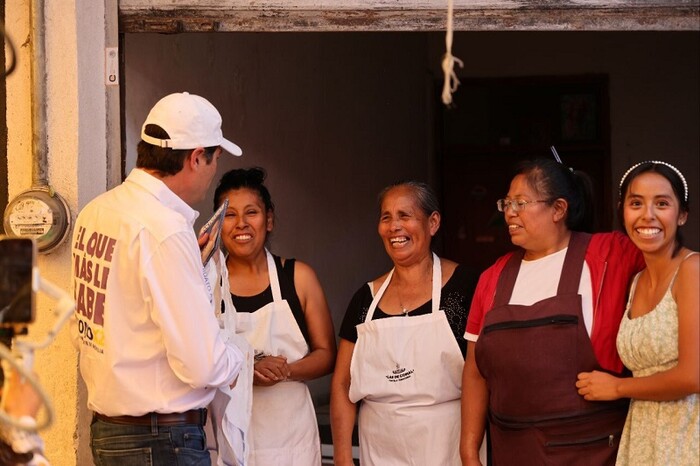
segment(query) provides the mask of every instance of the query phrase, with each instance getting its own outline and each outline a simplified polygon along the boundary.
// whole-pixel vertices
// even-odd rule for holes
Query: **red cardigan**
[[[593,326],[591,337],[594,352],[602,368],[621,374],[623,366],[616,349],[616,338],[621,320],[626,307],[629,286],[634,275],[644,268],[645,264],[641,253],[626,235],[620,232],[593,234],[586,252],[585,260],[590,270],[593,295]],[[500,258],[481,275],[472,301],[466,329],[467,334],[478,335],[483,325],[484,316],[493,306],[497,282],[501,272],[512,253],[508,253]]]

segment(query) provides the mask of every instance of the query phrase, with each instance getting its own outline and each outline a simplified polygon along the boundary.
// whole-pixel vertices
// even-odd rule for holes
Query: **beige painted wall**
[[[105,150],[106,116],[104,79],[105,9],[103,2],[91,0],[45,0],[46,72],[46,99],[47,117],[44,123],[48,146],[47,163],[49,183],[67,202],[74,218],[79,208],[106,188]],[[76,352],[70,341],[66,325],[49,348],[37,352],[34,367],[54,406],[56,416],[54,424],[42,433],[46,446],[46,453],[54,466],[87,464],[85,435],[87,422],[84,392],[78,381]],[[6,29],[18,45],[18,69],[7,80],[8,168],[9,199],[32,186],[32,136],[30,63],[32,59],[30,37],[30,0],[14,0],[6,3]],[[65,290],[70,290],[70,250],[68,241],[49,254],[39,256],[38,264],[41,275]],[[54,302],[39,293],[37,307],[37,321],[30,329],[28,338],[34,340],[43,338],[54,323]],[[82,438],[82,448],[77,448]]]

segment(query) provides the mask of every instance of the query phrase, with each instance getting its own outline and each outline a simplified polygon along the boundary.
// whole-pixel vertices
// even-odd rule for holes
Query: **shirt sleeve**
[[[147,296],[151,299],[150,307],[153,321],[160,327],[169,364],[178,378],[194,388],[229,386],[238,374],[243,362],[243,355],[235,346],[226,344],[214,314],[213,293],[213,284],[208,283],[198,250],[194,233],[178,232],[159,243],[141,272],[147,288]]]
[[[468,320],[464,337],[469,341],[476,342],[483,326],[485,315],[493,306],[498,279],[505,265],[513,253],[508,253],[497,259],[495,263],[485,270],[480,277],[472,301]]]
[[[364,321],[368,309],[372,301],[371,291],[368,284],[364,284],[353,296],[348,306],[339,332],[339,336],[344,339],[354,343],[357,341],[357,333],[356,326]]]
[[[481,331],[484,317],[489,307],[491,306],[495,289],[491,286],[492,282],[490,278],[492,271],[492,267],[482,274],[477,284],[471,304],[464,337],[467,341],[476,342]]]

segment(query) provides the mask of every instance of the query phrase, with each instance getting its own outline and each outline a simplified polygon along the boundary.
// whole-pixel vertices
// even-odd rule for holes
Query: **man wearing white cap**
[[[207,280],[193,226],[198,214],[191,206],[203,199],[216,172],[218,158],[223,151],[241,156],[241,149],[222,135],[220,113],[206,99],[185,92],[168,95],[155,104],[142,127],[136,167],[122,184],[91,201],[78,216],[73,234],[72,253],[76,312],[71,327],[73,339],[80,352],[80,370],[88,390],[88,406],[94,413],[91,429],[91,445],[96,465],[210,465],[203,427],[206,419],[206,407],[214,397],[217,388],[233,384],[244,360],[241,352],[223,338],[213,311],[212,285]]]

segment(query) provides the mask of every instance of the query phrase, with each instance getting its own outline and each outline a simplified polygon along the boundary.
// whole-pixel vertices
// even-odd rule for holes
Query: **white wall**
[[[185,90],[206,96],[222,111],[225,134],[243,147],[244,157],[228,159],[220,170],[259,164],[268,170],[268,184],[277,207],[278,220],[272,243],[273,252],[309,262],[316,270],[328,296],[337,329],[353,292],[364,282],[390,268],[376,233],[376,195],[383,186],[401,177],[434,180],[433,113],[431,92],[434,79],[442,79],[439,63],[445,46],[442,33],[220,33],[167,35],[127,34],[125,39],[126,83],[127,166],[132,168],[141,124],[150,106],[163,94]],[[454,42],[454,54],[465,61],[464,77],[490,77],[595,73],[609,73],[612,138],[612,177],[616,182],[629,164],[658,157],[676,164],[689,178],[692,205],[698,205],[699,117],[698,33],[457,33]],[[698,249],[698,216],[694,213],[686,229],[690,245]],[[327,380],[316,383],[317,400],[324,401]],[[212,208],[209,200],[200,210],[207,214]]]

